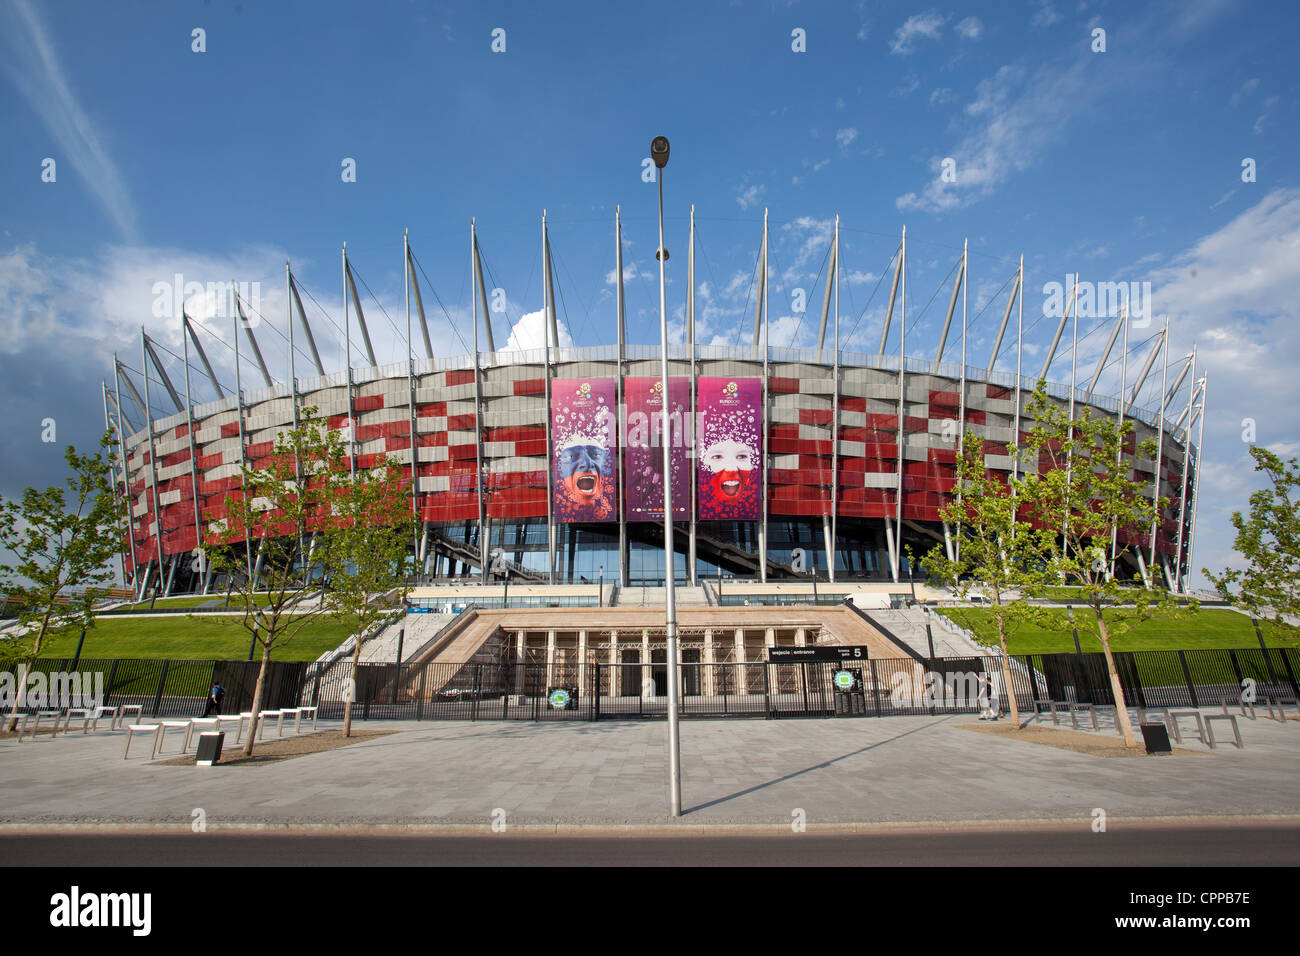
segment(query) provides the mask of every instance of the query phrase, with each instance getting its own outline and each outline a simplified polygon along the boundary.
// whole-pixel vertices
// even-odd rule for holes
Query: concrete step
[[[649,607],[665,607],[667,600],[667,589],[663,587],[630,587],[618,589],[618,606]],[[675,599],[678,607],[693,606],[708,606],[708,602],[703,586],[692,587],[678,586],[675,590]]]

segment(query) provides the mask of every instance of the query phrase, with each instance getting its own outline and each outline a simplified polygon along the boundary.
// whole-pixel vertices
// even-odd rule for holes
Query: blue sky
[[[1231,561],[1229,515],[1252,489],[1242,422],[1254,418],[1258,441],[1288,455],[1300,450],[1295,368],[1300,356],[1300,191],[1294,3],[1131,3],[1061,0],[956,5],[901,3],[534,4],[58,3],[0,0],[0,107],[7,133],[0,157],[0,398],[10,413],[0,437],[0,494],[59,478],[62,444],[90,445],[102,419],[99,380],[111,376],[111,352],[139,368],[139,325],[179,353],[177,322],[152,315],[155,281],[261,282],[262,346],[277,375],[285,375],[283,260],[336,322],[340,316],[339,244],[399,328],[403,325],[401,246],[403,228],[457,329],[453,331],[425,289],[439,351],[458,352],[469,337],[469,217],[477,217],[483,249],[509,309],[493,318],[498,344],[541,303],[540,215],[548,209],[565,325],[578,345],[613,343],[613,212],[622,203],[631,341],[658,342],[654,188],[640,174],[653,134],[673,141],[665,185],[672,312],[681,318],[688,206],[697,206],[701,341],[733,342],[753,322],[748,293],[765,207],[771,211],[772,345],[813,343],[830,222],[842,217],[842,323],[853,350],[875,350],[885,289],[862,311],[907,224],[909,243],[909,348],[933,355],[953,264],[970,239],[970,363],[984,364],[1003,303],[989,301],[1026,256],[1026,365],[1036,371],[1055,320],[1042,317],[1044,284],[1078,270],[1085,281],[1151,281],[1154,322],[1131,337],[1133,351],[1171,315],[1175,357],[1197,342],[1211,382],[1197,567]],[[380,363],[402,359],[405,345],[369,298],[364,302]],[[342,350],[327,320],[308,304],[327,367],[341,368]],[[1105,329],[1083,340],[1079,361],[1090,369],[1104,345]],[[57,419],[58,444],[39,442],[44,418]],[[211,340],[210,353],[229,379],[230,353]],[[808,291],[809,314],[790,308],[797,288]],[[356,160],[356,183],[340,179],[343,158]],[[956,182],[940,181],[943,159],[955,160]],[[1069,379],[1069,356],[1060,357],[1050,378]],[[41,181],[44,158],[56,160],[56,182]],[[1242,159],[1255,160],[1256,182],[1242,182]],[[206,52],[192,52],[193,29],[206,31]],[[490,50],[495,28],[505,30],[505,53]],[[1117,360],[1100,390],[1118,390]],[[793,31],[804,30],[806,51],[792,51]],[[1095,29],[1105,30],[1105,52],[1093,52]],[[211,323],[229,341],[228,321]]]

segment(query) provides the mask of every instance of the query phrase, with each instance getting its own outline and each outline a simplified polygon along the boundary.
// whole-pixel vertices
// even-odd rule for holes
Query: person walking
[[[214,712],[219,715],[221,711],[221,706],[225,693],[224,687],[217,682],[214,682],[202,717],[207,717],[210,713]]]

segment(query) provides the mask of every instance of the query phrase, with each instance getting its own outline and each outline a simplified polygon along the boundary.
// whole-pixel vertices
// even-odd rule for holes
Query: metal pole
[[[234,332],[236,389],[235,387],[241,474],[240,478],[241,494],[246,491],[244,472],[247,466],[242,399],[242,388],[240,371],[239,340],[238,330],[239,326],[237,310],[233,306],[235,291],[232,283],[231,291],[232,311],[232,324]],[[251,544],[250,529],[246,526],[244,531],[246,550],[246,568],[250,591],[254,587],[253,562],[251,554]]]
[[[206,591],[207,573],[207,558],[202,549],[204,544],[201,527],[199,501],[199,482],[197,462],[198,446],[194,437],[194,425],[191,392],[190,371],[188,361],[188,348],[189,336],[187,332],[188,318],[183,311],[182,316],[183,327],[182,329],[185,383],[185,392],[187,419],[187,430],[190,455],[192,486],[191,490],[196,536],[195,549],[199,558],[201,580]]]
[[[162,515],[158,492],[155,449],[153,440],[154,436],[149,395],[148,362],[145,352],[145,331],[143,325],[141,329],[142,361],[142,375],[144,379],[146,422],[148,437],[148,449],[151,483],[153,494],[153,507],[155,522],[155,534],[159,567],[158,583],[155,590],[155,597],[162,584],[164,558],[161,535],[162,531],[161,521]],[[146,521],[148,516],[148,511],[146,507]]]
[[[489,537],[490,528],[485,519],[484,499],[486,488],[483,454],[482,401],[482,387],[479,358],[479,327],[478,323],[479,269],[475,218],[471,218],[471,271],[474,335],[475,417],[476,473],[478,485],[477,506],[480,570],[480,582],[485,585],[489,582]],[[488,304],[485,299],[483,304],[485,322],[488,314]],[[409,331],[409,310],[408,306],[408,335]]]
[[[898,582],[902,548],[901,525],[903,511],[904,453],[906,441],[905,418],[905,363],[906,311],[906,227],[903,226],[899,267],[901,276],[900,329],[900,353],[898,382],[899,392],[898,418],[896,440],[897,471],[896,488],[896,512],[894,528],[895,537],[891,559],[891,577],[894,583]]]
[[[693,465],[695,461],[695,448],[697,441],[694,432],[696,421],[696,347],[695,324],[695,230],[694,207],[693,203],[690,210],[690,223],[688,253],[688,279],[686,309],[690,366],[688,418],[679,440],[691,442],[686,462]],[[689,585],[693,588],[697,586],[697,529],[696,522],[698,483],[693,476],[690,482],[691,499],[688,517],[688,551],[687,556]],[[665,392],[665,404],[667,404],[667,392]]]
[[[616,278],[617,368],[617,397],[620,420],[620,435],[618,443],[618,472],[620,488],[618,498],[619,514],[618,535],[619,563],[619,587],[627,588],[629,583],[627,554],[628,550],[626,510],[626,471],[624,466],[626,437],[625,382],[624,373],[625,343],[623,263],[621,232],[621,207],[616,206]]]
[[[768,472],[767,464],[770,450],[769,429],[770,380],[769,375],[769,331],[770,323],[768,289],[770,284],[768,273],[768,210],[765,208],[762,250],[762,296],[763,328],[762,332],[763,354],[761,437],[763,448],[760,458],[761,472],[760,494],[762,506],[759,533],[759,580],[765,584],[767,580],[768,502],[767,476]]]
[[[967,320],[968,298],[967,294],[968,282],[968,239],[964,239],[963,250],[962,321],[961,370],[960,374],[958,438],[956,472],[960,473],[960,462],[964,455],[964,441],[966,424],[967,362]],[[956,525],[956,538],[953,544],[953,552],[951,556],[960,562],[961,526],[960,520]],[[962,490],[960,481],[957,483],[957,502],[959,510],[962,502]]]
[[[127,504],[126,513],[131,560],[132,588],[138,588],[139,580],[136,545],[133,517],[134,500],[131,494],[128,470],[128,462],[126,450],[126,426],[122,410],[121,397],[120,365],[114,352],[114,370],[116,402],[114,419],[118,440],[121,463],[124,498]]]
[[[1169,317],[1167,314],[1162,340],[1162,374],[1158,414],[1158,433],[1153,488],[1153,506],[1155,510],[1151,527],[1150,556],[1148,563],[1154,569],[1156,565],[1156,550],[1160,512],[1159,502],[1161,485],[1163,476],[1163,450],[1164,416],[1166,404],[1166,395],[1168,356]]]
[[[835,312],[834,325],[835,347],[833,363],[832,444],[831,505],[831,549],[827,557],[829,583],[835,583],[838,541],[839,469],[839,438],[840,398],[839,388],[840,370],[839,366],[840,352],[839,329],[839,284],[838,241],[839,217],[837,213],[835,223],[834,246],[833,258],[834,264],[834,306]]]
[[[1197,354],[1197,349],[1194,344],[1190,363],[1191,377],[1187,410],[1188,424],[1184,433],[1182,478],[1178,516],[1178,528],[1174,574],[1178,593],[1185,593],[1183,583],[1182,564],[1184,531],[1187,523],[1186,505],[1191,446],[1190,439],[1192,410],[1196,389],[1195,367]]]
[[[1127,363],[1130,317],[1128,313],[1128,303],[1126,300],[1123,313],[1124,332],[1121,361],[1121,387],[1119,393],[1119,402],[1117,422],[1117,427],[1120,431],[1116,465],[1118,470],[1122,467],[1125,442],[1123,436],[1123,427],[1125,416],[1125,393],[1127,389]],[[1117,553],[1117,521],[1112,521],[1110,572],[1110,577],[1114,578]]]
[[[552,328],[550,317],[553,305],[550,295],[551,287],[549,241],[546,220],[546,212],[544,208],[542,219],[543,269],[543,285],[544,301],[543,320],[546,330],[545,343],[545,406],[543,413],[546,428],[547,448],[545,471],[547,484],[548,544],[547,584],[555,585],[556,534],[553,496],[551,410],[552,397],[551,382],[551,360]],[[555,344],[558,351],[558,330],[554,330]]]
[[[350,354],[350,326],[348,294],[348,271],[346,253],[346,241],[342,246],[343,286],[342,293],[344,309],[345,354],[348,419],[348,455],[350,476],[355,477],[356,459],[355,449],[358,430],[354,409],[352,382],[352,370]]]
[[[670,814],[675,818],[681,816],[680,743],[678,715],[677,634],[673,536],[669,396],[668,340],[667,333],[664,230],[663,225],[663,168],[658,168],[659,282],[661,323],[662,411],[663,421],[661,435],[663,450],[666,617],[666,654],[668,709]]]
[[[1199,490],[1202,480],[1203,442],[1208,384],[1208,370],[1202,378],[1201,393],[1200,424],[1198,430],[1196,466],[1196,482],[1193,489],[1191,523],[1187,553],[1188,559],[1188,580],[1189,586],[1193,568],[1193,559]],[[1188,430],[1190,435],[1190,420]]]

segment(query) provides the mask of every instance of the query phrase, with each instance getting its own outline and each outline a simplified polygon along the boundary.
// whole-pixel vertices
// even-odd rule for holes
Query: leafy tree
[[[1017,521],[1018,501],[1023,497],[1021,488],[1032,476],[1004,476],[986,470],[982,436],[968,430],[957,463],[957,483],[950,503],[941,510],[941,518],[953,528],[954,559],[949,559],[944,545],[935,546],[921,561],[927,573],[951,586],[956,596],[963,599],[978,590],[991,599],[988,612],[995,626],[992,634],[975,633],[976,642],[1000,650],[1004,685],[1014,724],[1019,730],[1020,722],[1006,638],[1026,623],[1042,623],[1046,609],[1019,599],[1009,600],[1010,593],[1034,591],[1049,583],[1045,565],[1051,549],[1050,531]]]
[[[122,547],[121,521],[126,507],[115,487],[113,476],[117,463],[111,431],[102,436],[98,452],[81,456],[72,445],[64,451],[68,467],[67,490],[57,484],[42,491],[32,488],[25,489],[21,500],[0,501],[0,548],[11,556],[10,563],[0,565],[0,586],[18,611],[19,625],[25,636],[7,641],[4,656],[14,662],[38,656],[50,625],[94,627],[95,603],[103,596],[113,575],[111,563]],[[17,686],[25,686],[26,664]],[[17,698],[12,712],[17,714]]]
[[[1127,747],[1137,748],[1111,646],[1111,641],[1143,622],[1157,616],[1175,619],[1196,610],[1195,601],[1183,612],[1170,593],[1141,587],[1125,587],[1120,574],[1111,574],[1112,563],[1117,570],[1126,555],[1135,554],[1167,499],[1152,503],[1149,482],[1133,480],[1133,468],[1122,459],[1133,422],[1092,415],[1091,407],[1083,406],[1072,421],[1062,406],[1048,398],[1041,380],[1028,403],[1027,417],[1035,423],[1025,444],[1032,464],[1037,462],[1038,472],[1020,488],[1026,516],[1035,527],[1050,530],[1047,568],[1060,582],[1073,585],[1091,614],[1078,618],[1079,629],[1095,633],[1102,647],[1115,702],[1117,721]],[[1148,439],[1133,449],[1141,456],[1155,459],[1156,443]],[[1048,626],[1067,631],[1071,622],[1059,614],[1047,619]],[[1129,581],[1141,582],[1140,575],[1134,574]]]
[[[319,586],[317,579],[338,569],[332,532],[337,525],[336,508],[348,489],[348,463],[339,433],[324,428],[313,406],[303,410],[298,427],[277,434],[272,455],[260,467],[243,466],[241,488],[225,496],[225,516],[209,525],[209,538],[218,544],[204,555],[215,572],[229,575],[233,605],[243,612],[237,622],[250,633],[252,645],[261,647],[261,663],[254,691],[252,710],[255,715],[263,709],[266,675],[273,650],[284,647],[330,609],[324,601],[310,599]],[[251,757],[256,734],[251,732],[242,753]]]
[[[382,618],[393,604],[379,603],[376,597],[396,590],[398,602],[405,594],[411,566],[412,516],[408,480],[403,478],[398,460],[390,458],[371,469],[357,471],[353,479],[347,482],[336,506],[338,526],[333,533],[333,553],[336,565],[327,602],[337,617],[352,624],[355,637],[351,688],[355,689],[359,667],[362,635]],[[345,700],[343,735],[350,736],[353,699],[356,695],[354,689]]]
[[[1295,494],[1300,484],[1300,466],[1294,457],[1285,464],[1279,456],[1260,446],[1252,446],[1250,452],[1255,461],[1255,470],[1268,476],[1270,487],[1256,491],[1250,497],[1248,518],[1239,511],[1232,513],[1231,521],[1236,531],[1234,547],[1249,564],[1245,570],[1225,569],[1218,577],[1203,569],[1203,573],[1226,600],[1257,618],[1263,618],[1281,627],[1294,628],[1296,616],[1300,614],[1300,497]]]

